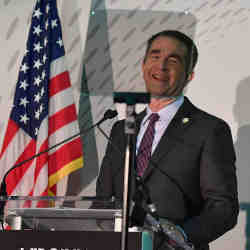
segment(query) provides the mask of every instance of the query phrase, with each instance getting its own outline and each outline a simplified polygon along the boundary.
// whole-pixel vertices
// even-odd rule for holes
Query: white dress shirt
[[[164,132],[173,118],[184,101],[184,97],[182,96],[181,96],[176,99],[176,100],[157,112],[159,115],[159,119],[155,124],[155,134],[152,146],[152,150],[151,154],[153,153],[161,138]],[[136,151],[137,153],[144,134],[146,130],[149,123],[149,119],[148,119],[152,113],[151,109],[147,106],[146,111],[147,113],[143,120],[142,120],[139,133],[138,132],[136,147]]]

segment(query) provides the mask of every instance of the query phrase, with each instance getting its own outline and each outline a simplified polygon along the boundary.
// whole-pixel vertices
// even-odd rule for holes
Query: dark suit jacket
[[[152,156],[151,163],[144,173],[143,180],[149,189],[151,197],[157,208],[158,213],[161,217],[166,218],[182,226],[189,239],[196,247],[196,249],[208,249],[208,243],[214,240],[232,228],[236,223],[239,210],[237,194],[237,186],[235,162],[235,154],[230,129],[224,121],[198,109],[186,98],[181,106],[166,130]],[[124,157],[126,138],[124,131],[124,121],[117,121],[113,127],[111,133],[112,145],[108,144],[105,156],[103,160],[96,188],[97,196],[114,197],[118,199],[122,199],[123,193],[123,179]],[[145,112],[143,112],[137,116],[137,127],[139,128]],[[119,148],[120,153],[115,149],[114,145]]]

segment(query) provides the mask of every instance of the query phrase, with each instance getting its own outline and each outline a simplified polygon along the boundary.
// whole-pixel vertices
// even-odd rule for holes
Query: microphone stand
[[[98,126],[102,123],[108,119],[110,119],[114,118],[118,114],[116,110],[114,110],[108,109],[104,114],[103,118],[93,125],[88,128],[83,130],[76,134],[56,144],[45,150],[40,152],[41,153],[36,154],[29,158],[24,160],[13,166],[5,173],[2,181],[0,187],[0,221],[3,221],[4,211],[4,209],[6,202],[2,197],[8,197],[6,185],[6,179],[9,173],[16,168],[33,159],[38,157],[43,154],[48,152],[53,149],[69,141],[78,136],[85,134],[89,131]]]
[[[135,104],[140,103],[150,103],[150,95],[146,93],[119,92],[115,92],[114,95],[114,103],[125,103],[126,105],[125,133],[127,139],[125,153],[124,179],[123,201],[122,224],[121,248],[121,250],[128,250],[128,237],[129,217],[130,203],[131,197],[130,193],[131,187],[131,169],[135,168],[135,157],[136,149],[135,144],[136,146],[135,129],[136,128],[135,121]]]
[[[131,183],[131,169],[134,168],[135,157],[134,155],[135,149],[134,144],[136,143],[132,143],[136,140],[134,138],[135,132],[135,128],[134,124],[135,120],[134,113],[134,105],[127,105],[127,117],[125,121],[125,133],[127,137],[127,142],[125,154],[125,158],[124,179],[123,202],[123,214],[122,233],[121,250],[127,250],[127,235],[129,224],[129,218],[130,200],[129,196],[130,194],[131,186],[130,181]]]

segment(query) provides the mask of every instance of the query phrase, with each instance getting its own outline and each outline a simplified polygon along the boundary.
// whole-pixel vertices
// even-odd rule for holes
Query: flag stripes
[[[0,155],[0,176],[3,177],[6,172],[14,166],[32,157],[37,154],[42,154],[26,162],[11,171],[6,178],[8,195],[33,195],[38,196],[51,194],[56,195],[56,185],[61,179],[83,166],[83,158],[81,141],[79,137],[73,139],[45,153],[51,147],[74,135],[79,133],[76,109],[68,71],[65,62],[65,54],[62,39],[61,29],[59,17],[57,11],[56,1],[52,0],[43,0],[36,3],[33,14],[26,50],[20,68],[13,106],[6,130],[5,136]],[[29,202],[25,202],[25,207],[32,204]],[[35,205],[40,206],[42,202]]]

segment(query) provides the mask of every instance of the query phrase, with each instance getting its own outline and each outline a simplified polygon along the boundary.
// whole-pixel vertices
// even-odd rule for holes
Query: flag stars
[[[20,122],[23,122],[26,126],[27,122],[31,119],[26,115],[28,114],[23,114],[25,115],[21,115],[20,118]]]
[[[36,93],[38,94],[35,94],[34,99],[35,102],[39,103],[41,98],[40,93]]]
[[[61,38],[59,38],[56,42],[61,48],[63,46],[63,42]]]
[[[21,69],[20,70],[25,73],[26,73],[26,72],[29,68],[26,64],[25,62],[22,66],[21,64]]]
[[[39,86],[42,81],[40,77],[38,76],[39,77],[35,77],[34,81],[34,85],[35,85]]]
[[[46,19],[45,26],[45,30],[47,30],[49,25],[48,19],[47,21]]]
[[[35,27],[34,28],[33,34],[37,34],[35,35],[40,36],[40,34],[42,31],[40,27],[40,25],[39,25]]]
[[[44,54],[43,57],[43,63],[45,64],[47,59],[49,58],[45,55],[47,54]]]
[[[35,17],[39,19],[42,14],[40,11],[40,8],[38,8],[38,9],[34,11],[33,17]]]
[[[40,96],[43,97],[43,96],[45,92],[44,87],[41,88]]]
[[[44,109],[44,107],[42,103],[39,108],[40,113],[42,113]]]
[[[24,80],[20,82],[20,88],[23,88],[25,91],[27,89],[28,85],[27,81],[25,80]]]
[[[41,6],[43,2],[46,4],[42,7],[36,4],[36,7],[31,17],[30,31],[26,47],[23,48],[23,52],[25,56],[19,67],[19,73],[16,92],[15,94],[14,101],[15,106],[12,109],[11,117],[20,128],[24,129],[24,133],[25,133],[35,139],[40,135],[40,127],[44,119],[46,120],[50,119],[51,104],[49,84],[50,74],[51,60],[53,60],[64,56],[63,39],[61,32],[60,19],[57,14],[57,11],[53,12],[56,7],[55,0],[40,0]],[[51,48],[49,47],[51,43]]]
[[[50,9],[50,5],[48,3],[46,6],[46,13],[48,14]]]
[[[65,52],[63,45],[63,38],[61,34],[60,19],[57,13],[56,4],[56,0],[36,0],[36,6],[30,17],[31,21],[28,39],[24,47],[22,52],[24,56],[18,68],[19,71],[16,88],[13,100],[14,107],[12,109],[10,115],[10,120],[13,120],[21,133],[30,140],[34,140],[34,143],[40,143],[35,141],[41,136],[45,137],[40,133],[44,134],[43,123],[46,123],[46,130],[50,130],[51,122],[51,107],[51,101],[66,103],[62,107],[58,107],[59,110],[68,111],[63,109],[64,106],[68,104],[67,100],[61,100],[62,95],[57,95],[51,96],[50,89],[50,78],[55,75],[50,75],[52,65],[53,67],[56,59],[64,60]],[[67,125],[68,123],[67,119],[62,121],[63,125]],[[26,150],[26,145],[21,145],[21,150]],[[58,93],[64,89],[57,89]],[[73,122],[77,122],[76,117],[75,116]],[[49,140],[50,133],[46,137]],[[36,194],[40,192],[40,190],[36,190]],[[40,7],[38,4],[40,1]]]
[[[55,20],[52,20],[51,27],[52,25],[52,29],[58,26],[57,21],[57,19],[53,19]]]
[[[29,102],[26,97],[22,98],[20,100],[20,105],[23,105],[26,109],[26,106]]]
[[[40,59],[36,60],[38,61],[34,61],[34,66],[32,67],[37,68],[38,71],[41,65],[42,67],[41,61],[40,63]]]
[[[44,69],[42,72],[42,77],[41,75],[42,80],[44,80],[46,76],[46,73]]]
[[[34,45],[34,49],[33,50],[38,52],[39,53],[41,52],[39,51],[43,48],[40,44],[40,42],[39,42],[35,44]]]
[[[41,115],[40,110],[36,110],[38,111],[35,111],[35,117],[38,121],[40,118],[40,113]]]
[[[46,36],[44,39],[44,47],[46,47],[48,43],[48,40]]]
[[[26,47],[25,50],[24,55],[26,56],[29,52],[29,51]]]

